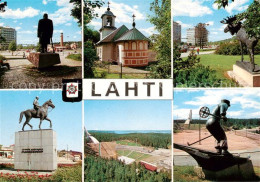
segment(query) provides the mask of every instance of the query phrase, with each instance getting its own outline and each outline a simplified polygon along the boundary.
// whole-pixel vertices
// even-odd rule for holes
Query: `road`
[[[208,54],[212,54],[216,51],[215,50],[213,51],[207,51],[203,52],[205,51],[199,53],[199,55]],[[190,55],[190,50],[189,52],[183,53],[181,53],[181,58],[186,57],[188,57],[189,53]]]

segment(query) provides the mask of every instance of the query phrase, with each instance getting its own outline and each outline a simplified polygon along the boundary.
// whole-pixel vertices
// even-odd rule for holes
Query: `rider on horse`
[[[37,113],[36,112],[36,117],[39,117],[39,109],[40,107],[38,102],[39,98],[37,95],[35,99],[33,102],[34,109],[35,109]]]

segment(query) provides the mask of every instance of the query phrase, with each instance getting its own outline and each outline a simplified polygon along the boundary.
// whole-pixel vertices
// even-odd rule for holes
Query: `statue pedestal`
[[[259,66],[256,66],[255,71],[256,69],[256,72],[252,72],[244,66],[249,66],[247,65],[251,63],[245,62],[241,62],[243,63],[242,65],[240,61],[236,61],[238,62],[234,65],[233,66],[233,71],[228,71],[228,75],[232,78],[242,86],[247,87],[260,87],[260,75]]]
[[[46,68],[52,66],[56,64],[60,64],[61,63],[60,60],[59,54],[55,53],[30,53],[27,59],[35,66],[40,69],[42,68]]]
[[[203,179],[218,180],[216,181],[223,180],[233,180],[231,181],[240,180],[252,180],[255,176],[255,175],[252,163],[249,159],[246,163],[240,164],[236,164],[227,168],[218,171],[214,171],[203,169],[202,167],[196,166],[194,167],[194,171],[197,175],[199,178]]]
[[[14,168],[17,170],[23,170],[44,171],[53,171],[57,169],[57,157],[56,136],[56,132],[50,129],[43,129],[45,130],[40,130],[20,131],[15,133],[14,164]]]

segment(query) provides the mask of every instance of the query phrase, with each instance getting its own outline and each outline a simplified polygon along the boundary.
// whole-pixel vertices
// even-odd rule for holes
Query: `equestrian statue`
[[[52,128],[52,123],[50,119],[48,117],[48,108],[51,107],[52,109],[56,107],[55,106],[52,102],[51,99],[47,101],[41,106],[39,106],[38,101],[39,97],[37,96],[34,101],[33,103],[34,109],[29,109],[21,112],[20,115],[19,123],[21,123],[24,115],[26,119],[23,125],[22,130],[23,132],[24,130],[25,125],[29,125],[33,130],[33,126],[29,123],[32,118],[38,118],[40,119],[39,128],[41,131],[41,125],[43,120],[46,120],[50,122],[50,128]]]

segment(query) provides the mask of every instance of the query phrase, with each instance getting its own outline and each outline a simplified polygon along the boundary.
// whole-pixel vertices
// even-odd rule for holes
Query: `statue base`
[[[174,143],[174,148],[182,150],[186,152],[194,158],[197,162],[199,166],[200,167],[195,167],[195,171],[196,173],[200,178],[214,180],[228,180],[247,179],[251,179],[255,177],[254,169],[253,168],[252,161],[247,158],[230,155],[225,155],[219,154],[215,152],[204,150],[193,147],[180,144]]]
[[[236,164],[232,166],[222,170],[216,171],[206,170],[199,166],[195,166],[194,168],[194,172],[196,173],[199,178],[204,179],[215,180],[220,181],[233,180],[231,181],[240,180],[252,180],[255,176],[254,170],[253,168],[252,161],[248,160],[246,163],[240,164]]]
[[[61,63],[60,58],[58,53],[30,53],[28,57],[27,58],[31,63],[39,69],[44,68],[46,68],[52,66],[56,64],[60,64]]]
[[[37,130],[23,131],[15,132],[15,146],[14,150],[15,154],[14,159],[14,168],[17,170],[22,170],[45,171],[53,171],[57,169],[57,157],[56,136],[56,132],[50,129],[46,129],[42,130]]]
[[[257,64],[255,67],[255,71],[253,72],[251,71],[250,66],[250,62],[245,62],[237,61],[235,65],[233,65],[233,71],[229,71],[227,72],[229,76],[237,82],[239,83],[239,85],[246,87],[260,87],[260,68]]]

